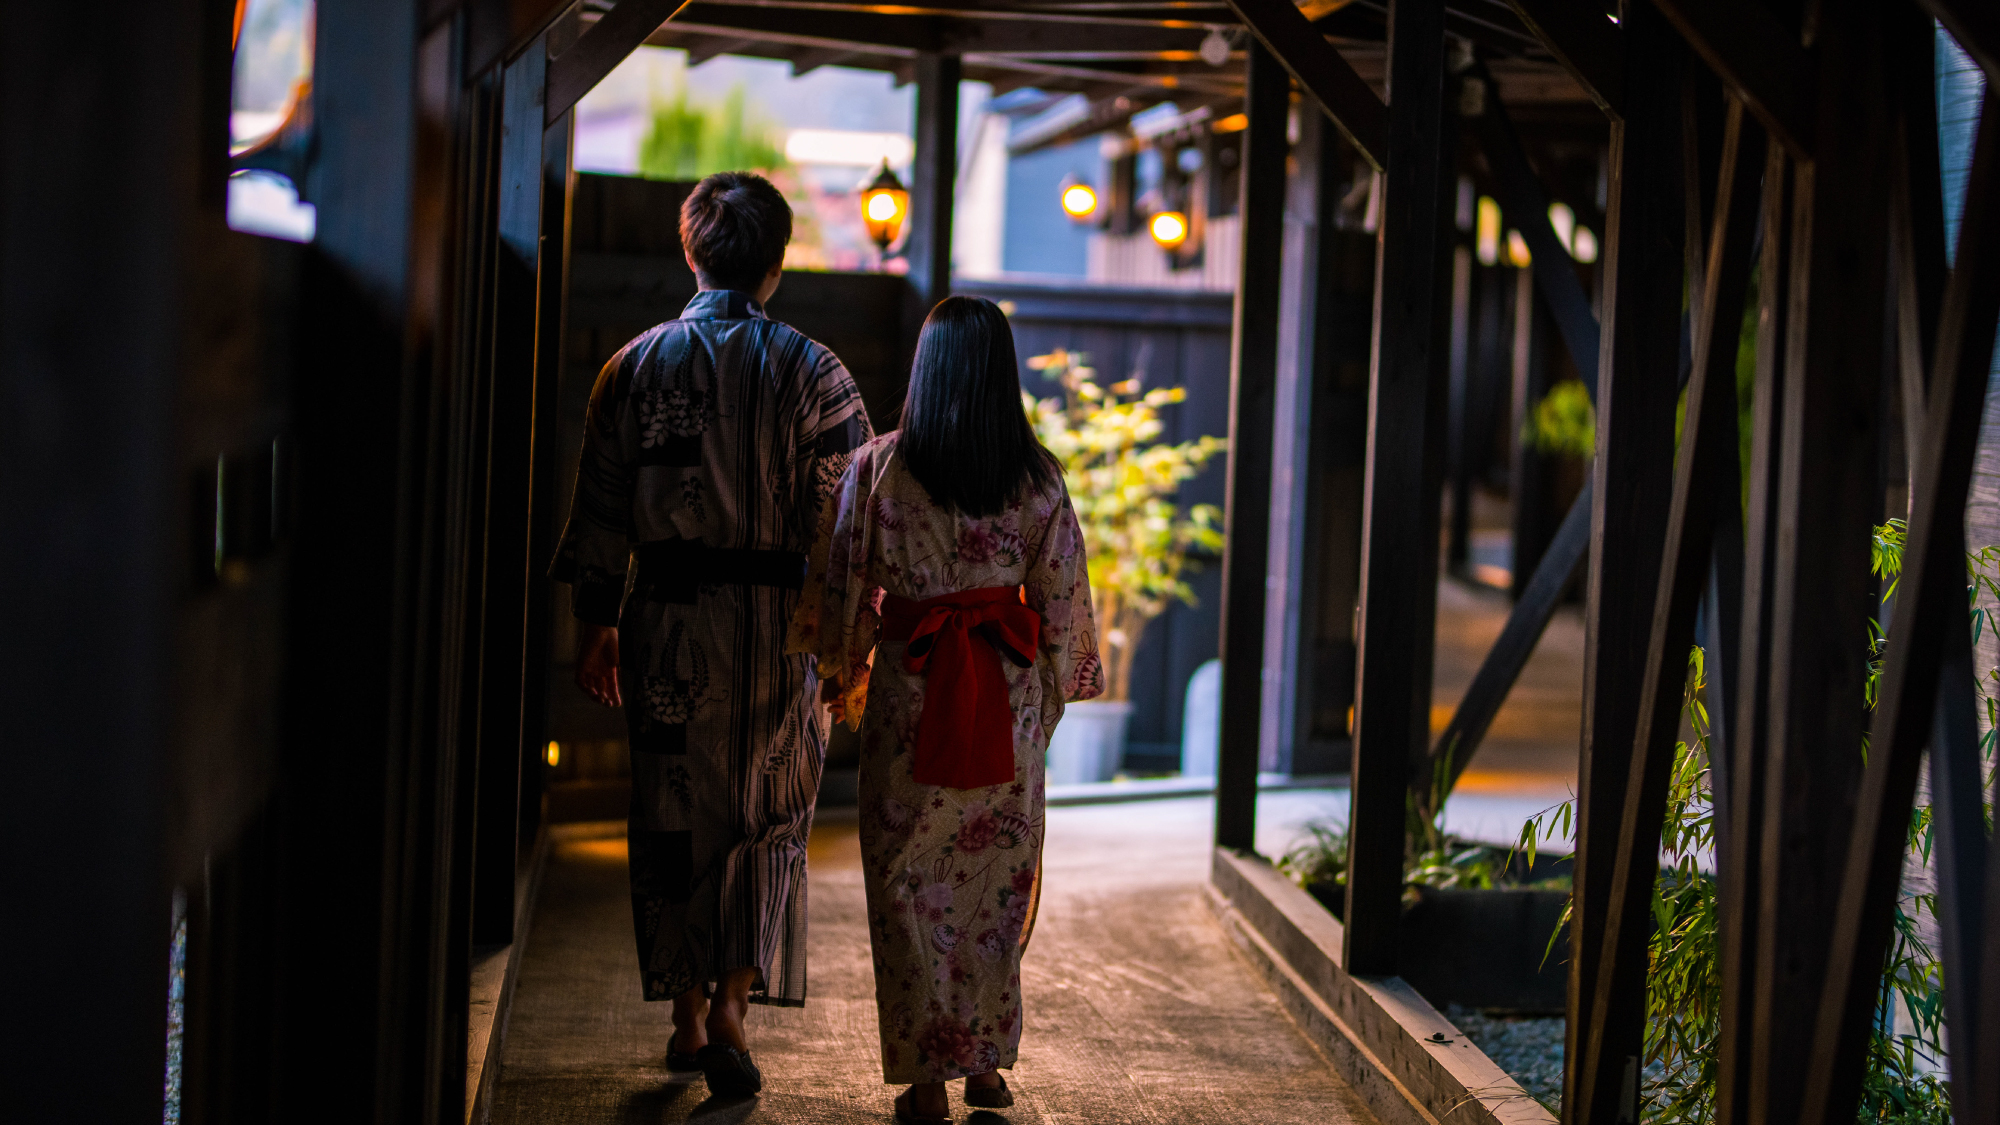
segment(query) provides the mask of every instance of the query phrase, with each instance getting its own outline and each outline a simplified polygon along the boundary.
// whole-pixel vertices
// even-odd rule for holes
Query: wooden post
[[[1445,146],[1445,51],[1442,0],[1395,0],[1390,9],[1388,161],[1378,251],[1358,642],[1359,646],[1344,961],[1347,972],[1364,975],[1394,973],[1403,878],[1406,800],[1414,762],[1427,751],[1436,588],[1438,497],[1430,479],[1440,451],[1432,446],[1441,419],[1433,416],[1448,353],[1449,221],[1453,148]]]
[[[450,322],[456,276],[445,222],[455,193],[471,193],[455,174],[450,137],[458,123],[457,23],[446,19],[423,31],[414,3],[385,2],[318,8],[313,82],[329,111],[316,116],[318,226],[298,307],[300,368],[291,403],[300,454],[286,657],[288,677],[281,870],[325,900],[352,904],[341,912],[298,906],[283,917],[279,939],[287,951],[279,1003],[295,1006],[326,995],[352,1000],[284,1027],[283,1057],[314,1059],[317,1073],[342,1072],[350,1081],[329,1084],[287,1074],[279,1080],[283,1105],[309,1097],[326,1117],[419,1121],[462,1117],[467,957],[466,895],[454,868],[459,765],[449,732],[467,654],[446,642],[462,622],[464,602],[452,596],[463,559],[448,516],[446,473],[461,474],[469,456],[454,409],[469,366],[451,355]]]
[[[1757,851],[1763,817],[1772,636],[1769,592],[1774,582],[1778,529],[1776,507],[1784,409],[1783,360],[1791,234],[1791,161],[1780,147],[1767,148],[1762,193],[1759,301],[1748,498],[1742,572],[1742,611],[1737,657],[1734,739],[1729,742],[1728,779],[1716,787],[1726,825],[1718,825],[1718,868],[1718,940],[1722,978],[1716,1100],[1718,1121],[1730,1125],[1747,1123],[1751,1070],[1755,913],[1760,894],[1761,863]]]
[[[490,370],[487,451],[481,512],[486,523],[483,548],[474,561],[481,655],[477,680],[477,726],[469,745],[476,775],[472,869],[472,940],[475,945],[505,945],[513,939],[515,866],[518,852],[519,788],[521,768],[525,611],[534,582],[528,558],[536,397],[536,312],[543,213],[543,99],[548,58],[544,39],[539,37],[503,69],[496,252],[493,259],[494,314]]]
[[[1299,115],[1299,137],[1292,154],[1295,172],[1288,180],[1282,243],[1275,379],[1268,593],[1266,611],[1260,768],[1279,773],[1295,773],[1296,753],[1303,734],[1296,725],[1298,697],[1311,694],[1311,680],[1301,673],[1309,667],[1313,631],[1304,614],[1306,575],[1314,572],[1307,559],[1311,522],[1305,509],[1312,462],[1314,373],[1323,363],[1323,343],[1316,323],[1323,286],[1320,277],[1320,224],[1331,219],[1328,197],[1337,198],[1337,167],[1323,157],[1326,149],[1337,145],[1332,128],[1321,113]]]
[[[1272,447],[1280,294],[1280,249],[1283,238],[1290,77],[1261,43],[1248,45],[1246,106],[1249,120],[1244,139],[1243,186],[1240,196],[1241,275],[1235,297],[1221,617],[1222,694],[1217,799],[1216,844],[1222,847],[1254,849],[1256,789],[1260,739],[1267,567],[1269,555]]]
[[[1541,295],[1528,270],[1514,270],[1510,398],[1511,434],[1510,487],[1511,596],[1516,603],[1524,599],[1555,532],[1556,517],[1549,502],[1549,462],[1553,459],[1535,446],[1526,435],[1535,409],[1549,389],[1547,346],[1549,316],[1542,307]]]
[[[1680,85],[1684,54],[1674,34],[1649,4],[1631,3],[1620,26],[1625,84],[1624,118],[1611,126],[1609,200],[1603,265],[1605,290],[1592,507],[1593,546],[1587,599],[1583,737],[1580,768],[1564,1105],[1566,1119],[1579,1125],[1636,1123],[1641,1026],[1623,1025],[1600,1032],[1590,1024],[1604,930],[1629,756],[1637,723],[1672,476],[1675,403],[1678,391],[1685,213],[1679,182]],[[1599,1069],[1582,1066],[1585,1046],[1602,1033]]]
[[[1716,522],[1737,522],[1738,456],[1735,364],[1743,304],[1751,273],[1753,243],[1759,214],[1755,192],[1762,170],[1763,133],[1745,126],[1741,102],[1731,101],[1717,159],[1721,189],[1713,193],[1714,218],[1697,301],[1694,374],[1687,391],[1687,406],[1652,613],[1646,663],[1613,855],[1591,857],[1600,870],[1610,860],[1609,895],[1582,1068],[1606,1084],[1607,1071],[1622,1066],[1643,1034],[1653,886],[1658,877],[1661,833],[1697,608],[1710,583]],[[1602,826],[1611,807],[1595,810]]]
[[[1451,327],[1446,461],[1450,493],[1450,519],[1445,538],[1445,566],[1456,575],[1470,572],[1470,513],[1473,484],[1473,452],[1480,445],[1473,435],[1475,426],[1484,419],[1473,409],[1474,263],[1473,248],[1465,243],[1462,232],[1452,253]],[[1461,211],[1470,210],[1470,182],[1461,180]]]
[[[916,131],[909,235],[904,252],[910,266],[908,274],[924,313],[950,293],[953,209],[955,194],[959,85],[962,67],[959,57],[925,52],[916,58]]]
[[[201,185],[219,195],[223,171],[199,154],[226,151],[228,12],[184,0],[119,9],[80,36],[71,18],[50,8],[12,13],[0,53],[10,95],[0,102],[0,134],[12,154],[0,185],[8,232],[0,264],[0,393],[8,470],[0,475],[0,572],[10,593],[0,611],[0,706],[9,718],[5,826],[10,855],[0,880],[7,923],[0,927],[0,988],[9,1025],[0,1073],[9,1120],[159,1121],[162,1113],[171,881],[181,877],[171,821],[177,674],[176,633],[215,615],[221,592],[199,593],[185,564],[203,528],[182,513],[201,510],[199,460],[218,461],[204,434],[181,424],[200,365],[241,342],[245,310],[210,308],[196,282],[199,249],[227,238],[219,207],[198,197]],[[49,94],[79,81],[127,95],[77,98],[57,112]],[[77,378],[76,357],[109,343],[118,357],[88,379]],[[202,311],[213,316],[213,344],[188,329]],[[253,368],[235,376],[255,388],[275,373]],[[213,780],[191,775],[193,796],[215,793]],[[95,153],[77,137],[119,138]],[[222,113],[203,95],[220,86]]]
[[[1994,1079],[1973,1069],[1983,1041],[1996,1031],[1978,1021],[1980,922],[1975,911],[1985,891],[1985,831],[1980,789],[1982,764],[1971,679],[1971,638],[1965,604],[1964,517],[2000,310],[2000,216],[1990,204],[2000,183],[2000,145],[1989,124],[2000,120],[2000,98],[1990,88],[1984,100],[1953,268],[1943,299],[1910,514],[1909,536],[1867,762],[1837,901],[1825,989],[1804,1096],[1805,1123],[1829,1123],[1854,1113],[1903,869],[1904,845],[1924,747],[1930,743],[1934,822],[1939,853],[1941,934],[1954,990],[1965,994],[1950,1010],[1953,1094],[1969,1103],[1965,1120],[1991,1120]]]
[[[561,487],[556,450],[560,440],[560,388],[566,324],[573,113],[567,113],[545,132],[543,145],[542,236],[537,273],[534,406],[526,568],[529,580],[524,641],[522,647],[521,781],[518,807],[519,837],[532,839],[540,824],[544,746],[548,736],[547,715],[550,672],[557,654],[552,651],[553,586],[543,576],[558,533],[555,514]]]
[[[1881,500],[1877,450],[1881,427],[1888,210],[1889,94],[1883,74],[1883,39],[1890,29],[1888,9],[1854,1],[1823,7],[1815,20],[1810,143],[1813,160],[1797,167],[1784,380],[1784,436],[1775,503],[1779,533],[1772,588],[1767,770],[1753,994],[1750,1121],[1798,1121],[1808,1098],[1825,1094],[1807,1087],[1812,1037],[1798,1033],[1818,1021],[1844,867],[1837,860],[1848,844],[1867,717],[1861,704],[1870,655],[1868,629],[1875,583],[1869,568],[1871,524]]]

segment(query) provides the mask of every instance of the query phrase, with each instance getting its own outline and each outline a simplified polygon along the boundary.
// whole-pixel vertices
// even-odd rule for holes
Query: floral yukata
[[[1048,738],[1068,701],[1093,697],[1102,691],[1084,543],[1064,487],[1019,497],[997,516],[975,519],[936,505],[898,457],[893,433],[857,449],[834,497],[824,506],[805,590],[787,648],[814,655],[821,676],[840,675],[845,713],[861,732],[860,822],[885,1082],[899,1084],[939,1081],[1012,1066],[1017,1055],[1022,1019],[1019,962],[1037,893],[1044,822],[1044,759]],[[927,686],[923,676],[905,671],[903,644],[882,639],[879,609],[884,592],[916,600],[994,586],[1019,586],[1040,620],[1039,648],[1028,668],[1004,660],[1015,767],[1011,782],[971,790],[922,785],[913,780],[912,753]]]
[[[699,292],[680,317],[637,337],[607,364],[592,393],[573,510],[551,573],[574,586],[574,613],[587,622],[617,626],[634,789],[629,831],[631,889],[642,986],[647,1000],[667,1000],[740,967],[760,970],[752,1000],[792,1007],[805,999],[806,842],[823,767],[827,731],[811,660],[782,651],[820,504],[840,479],[852,450],[873,436],[854,380],[829,350],[766,315],[746,293],[715,290]],[[791,586],[746,584],[744,558],[781,571],[789,559]],[[729,565],[701,574],[687,562],[715,549],[732,552]]]

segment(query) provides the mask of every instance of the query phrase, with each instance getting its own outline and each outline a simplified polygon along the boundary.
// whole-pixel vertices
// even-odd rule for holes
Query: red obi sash
[[[1021,667],[1030,667],[1039,641],[1040,617],[1023,603],[1020,587],[983,587],[918,601],[886,593],[881,608],[884,640],[906,642],[905,669],[925,676],[925,696],[914,749],[914,780],[921,784],[967,789],[1007,783],[1015,778],[1013,720],[1001,655]],[[972,643],[974,631],[987,643]]]

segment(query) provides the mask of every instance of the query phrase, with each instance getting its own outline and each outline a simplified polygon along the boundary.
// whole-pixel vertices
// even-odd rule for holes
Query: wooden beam
[[[554,651],[555,584],[545,579],[547,561],[553,557],[558,536],[557,513],[563,487],[557,452],[561,439],[560,396],[567,326],[574,111],[544,133],[541,238],[536,278],[533,405],[531,420],[527,540],[523,565],[529,576],[521,670],[520,803],[516,813],[520,836],[531,841],[542,823],[550,676],[558,655]]]
[[[1625,91],[1618,26],[1608,18],[1602,5],[1585,0],[1509,0],[1509,5],[1522,21],[1578,80],[1601,109],[1616,117]]]
[[[1106,53],[1151,55],[1196,53],[1207,32],[1207,26],[1168,27],[1127,22],[1093,22],[939,16],[868,11],[831,11],[789,7],[740,5],[694,0],[677,13],[673,23],[723,31],[760,32],[916,52],[1011,54],[1057,57]]]
[[[1763,135],[1745,125],[1740,101],[1730,101],[1719,154],[1718,188],[1695,332],[1695,366],[1689,386],[1651,622],[1645,669],[1628,767],[1609,884],[1609,900],[1592,995],[1590,1021],[1582,1067],[1604,1083],[1612,1071],[1622,1071],[1643,1038],[1654,884],[1659,876],[1660,839],[1697,608],[1709,583],[1719,497],[1737,495],[1739,456],[1735,375],[1738,329],[1750,279],[1759,209],[1756,190],[1762,171]]]
[[[1338,442],[1334,434],[1315,435],[1313,426],[1316,373],[1332,366],[1331,332],[1320,326],[1323,293],[1337,286],[1333,263],[1322,263],[1320,224],[1335,222],[1346,170],[1331,124],[1317,114],[1300,114],[1296,140],[1291,144],[1280,257],[1280,292],[1273,397],[1272,483],[1268,507],[1270,556],[1267,560],[1264,675],[1259,748],[1260,768],[1291,775],[1332,772],[1327,765],[1300,754],[1310,735],[1310,719],[1300,728],[1301,698],[1313,696],[1315,683],[1309,676],[1318,622],[1304,612],[1323,570],[1317,563],[1322,545],[1306,506],[1312,487],[1315,440]],[[1223,212],[1214,134],[1202,124],[1204,183],[1189,195],[1211,216]]]
[[[854,56],[855,52],[843,47],[816,47],[802,49],[791,55],[792,77],[796,78],[801,77],[823,66],[836,65]]]
[[[723,36],[694,38],[686,42],[685,46],[687,67],[696,67],[714,58],[737,52],[760,41],[753,38]]]
[[[1718,1121],[1724,1125],[1747,1123],[1751,1074],[1754,955],[1763,815],[1771,650],[1774,643],[1769,592],[1774,588],[1783,418],[1784,310],[1788,307],[1792,185],[1791,163],[1782,146],[1768,144],[1763,184],[1754,393],[1743,569],[1742,615],[1734,707],[1737,718],[1728,771],[1726,803],[1718,810],[1728,823],[1718,829],[1718,922],[1722,986],[1716,1100]]]
[[[1728,823],[1718,829],[1718,922],[1722,986],[1716,1100],[1718,1121],[1724,1125],[1747,1123],[1751,1073],[1754,955],[1765,784],[1771,650],[1774,643],[1769,592],[1774,588],[1783,418],[1784,310],[1788,307],[1792,185],[1792,166],[1782,146],[1768,144],[1763,184],[1754,393],[1743,569],[1742,615],[1734,707],[1737,718],[1726,784],[1728,796],[1719,811]]]
[[[1893,76],[1898,88],[1897,149],[1902,159],[1891,160],[1892,183],[1891,238],[1896,277],[1898,365],[1910,462],[1909,481],[1917,479],[1916,458],[1922,442],[1918,432],[1925,417],[1934,341],[1948,271],[1936,94],[1935,33],[1928,21],[1910,21],[1914,25],[1899,36]]]
[[[1273,53],[1376,171],[1386,168],[1389,120],[1382,102],[1347,62],[1289,0],[1230,0],[1230,7],[1265,48]]]
[[[2000,187],[2000,139],[1992,128],[1978,129],[1957,248],[1937,330],[1934,385],[1925,420],[1903,569],[1869,750],[1835,911],[1829,915],[1833,938],[1805,1088],[1804,1125],[1828,1125],[1855,1112],[1871,1022],[1875,1017],[1896,898],[1902,884],[1904,847],[1924,749],[1936,729],[1947,737],[1933,748],[1933,773],[1959,801],[1952,836],[1941,839],[1966,883],[1939,889],[1976,902],[1983,885],[1985,836],[1979,791],[1980,753],[1972,698],[1963,690],[1946,694],[1958,705],[1936,722],[1941,674],[1949,658],[1969,684],[1970,633],[1967,620],[1964,518],[2000,314],[2000,214],[1991,204]],[[1951,1045],[1969,1064],[1986,1027],[1954,1025]],[[1979,982],[1962,959],[1952,987],[1977,996]],[[2000,98],[1989,88],[1982,109],[1983,122],[2000,122]],[[1974,928],[1950,936],[1966,954],[1977,947]],[[1977,1096],[1967,1119],[1981,1119]]]
[[[1729,0],[1655,0],[1659,9],[1715,74],[1743,100],[1773,138],[1778,140],[1798,159],[1812,158],[1806,140],[1813,135],[1809,110],[1812,67],[1797,34],[1784,26],[1760,3],[1734,3]]]
[[[1609,201],[1602,272],[1604,319],[1592,520],[1594,545],[1587,596],[1583,739],[1580,760],[1564,1116],[1576,1125],[1606,1125],[1635,1120],[1640,1029],[1624,1023],[1599,1034],[1591,1023],[1605,929],[1618,904],[1610,898],[1627,770],[1638,714],[1673,482],[1674,411],[1678,396],[1685,212],[1679,185],[1681,90],[1685,56],[1673,32],[1648,4],[1631,4],[1621,27],[1626,83],[1624,114],[1611,126]]]
[[[1518,603],[1525,595],[1530,577],[1536,572],[1555,532],[1555,521],[1548,484],[1554,458],[1542,451],[1534,442],[1519,440],[1518,435],[1548,392],[1550,376],[1551,318],[1545,302],[1538,298],[1531,274],[1508,265],[1496,267],[1508,275],[1507,296],[1511,298],[1508,361],[1508,414],[1511,433],[1508,469],[1510,557],[1509,595]]]
[[[1555,233],[1549,218],[1549,197],[1532,168],[1490,75],[1482,62],[1468,79],[1486,83],[1482,112],[1467,119],[1494,176],[1496,197],[1508,222],[1521,232],[1530,250],[1532,274],[1587,390],[1596,398],[1601,334],[1589,297],[1579,279],[1569,250]]]
[[[544,107],[544,125],[554,125],[577,101],[615,68],[663,24],[672,19],[691,0],[618,0],[615,6],[580,36],[574,44],[549,62]]]
[[[1222,601],[1220,633],[1223,674],[1217,792],[1216,844],[1226,848],[1254,849],[1256,785],[1260,751],[1262,690],[1275,406],[1290,83],[1279,61],[1259,44],[1250,45],[1240,216],[1240,274],[1234,305]]]
[[[504,945],[512,941],[522,727],[525,613],[536,568],[527,559],[535,396],[537,278],[543,219],[544,128],[540,103],[548,55],[537,40],[501,72],[498,205],[495,222],[498,251],[491,260],[494,308],[487,367],[474,364],[475,382],[486,385],[487,456],[477,470],[482,501],[474,508],[485,529],[468,581],[475,619],[471,626],[481,652],[473,685],[477,698],[468,765],[476,772],[472,926],[474,944]]]
[[[1437,586],[1437,494],[1429,487],[1433,463],[1442,463],[1437,433],[1448,349],[1450,210],[1455,129],[1447,130],[1443,0],[1397,0],[1391,9],[1389,78],[1395,109],[1390,118],[1380,225],[1358,624],[1358,660],[1343,966],[1359,975],[1395,973],[1403,882],[1406,802],[1413,767],[1428,748],[1432,650]]]
[[[955,56],[922,54],[916,60],[916,133],[910,201],[910,228],[903,252],[910,267],[908,276],[926,312],[950,293],[952,232],[958,150],[957,133],[961,63]]]
[[[1815,33],[1810,166],[1801,162],[1797,173],[1785,366],[1785,439],[1776,500],[1779,535],[1772,603],[1766,795],[1761,851],[1748,1113],[1751,1121],[1797,1121],[1807,1101],[1831,1092],[1810,1089],[1811,1029],[1819,1017],[1844,872],[1828,860],[1848,847],[1868,717],[1862,708],[1875,582],[1869,568],[1872,525],[1882,497],[1879,462],[1889,179],[1882,170],[1894,151],[1884,59],[1892,9],[1862,2],[1822,6]]]

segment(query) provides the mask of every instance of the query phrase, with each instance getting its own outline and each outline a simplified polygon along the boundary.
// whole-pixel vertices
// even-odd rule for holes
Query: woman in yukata
[[[1011,330],[1002,310],[984,299],[955,295],[936,306],[922,328],[900,430],[860,446],[824,508],[787,650],[812,654],[834,715],[861,733],[860,825],[885,1083],[911,1085],[894,1102],[899,1122],[949,1122],[945,1081],[965,1077],[967,1106],[1004,1109],[1014,1099],[999,1071],[1015,1064],[1022,1028],[1020,961],[1039,895],[1046,745],[1067,701],[1091,698],[1102,690],[1084,544],[1057,462],[1037,440],[1025,415]]]

